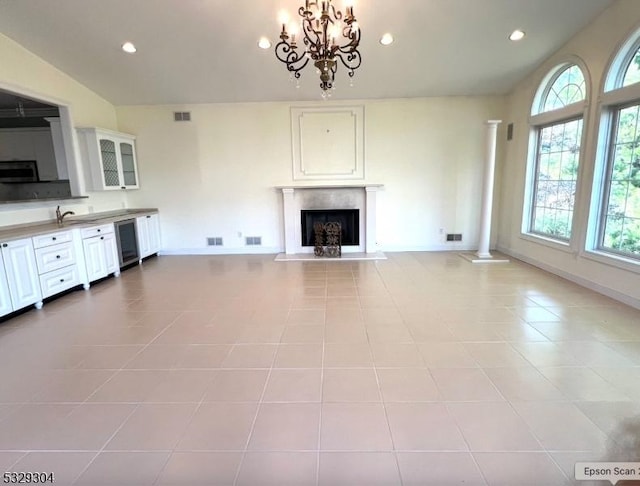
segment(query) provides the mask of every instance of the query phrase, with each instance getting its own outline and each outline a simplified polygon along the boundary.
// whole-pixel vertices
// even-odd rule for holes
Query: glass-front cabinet
[[[83,159],[87,161],[90,168],[89,183],[93,190],[137,189],[139,187],[135,149],[135,136],[98,128],[78,128],[78,132]]]

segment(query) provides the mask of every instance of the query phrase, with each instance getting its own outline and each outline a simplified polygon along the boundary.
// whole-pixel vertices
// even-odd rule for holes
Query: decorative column
[[[294,188],[282,188],[284,212],[284,226],[285,248],[285,254],[295,254],[295,229],[296,219],[294,211]]]
[[[377,249],[376,236],[376,221],[377,217],[376,212],[377,211],[376,204],[376,198],[378,187],[376,186],[365,186],[365,193],[366,197],[365,206],[365,216],[366,220],[365,225],[365,232],[366,236],[365,243],[365,253],[376,253]]]
[[[481,258],[492,258],[490,251],[490,244],[491,222],[493,199],[496,149],[497,127],[501,120],[488,120],[487,123],[486,153],[484,177],[483,192],[478,249],[476,255]]]

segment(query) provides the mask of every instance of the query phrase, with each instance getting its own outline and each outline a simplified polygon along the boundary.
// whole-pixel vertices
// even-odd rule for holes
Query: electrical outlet
[[[242,238],[242,232],[238,231],[237,234],[238,238]]]
[[[440,228],[439,230],[439,234],[442,235],[444,234],[444,228]]]

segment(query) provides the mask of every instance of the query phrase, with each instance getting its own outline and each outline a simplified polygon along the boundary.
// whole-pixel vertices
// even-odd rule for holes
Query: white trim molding
[[[365,175],[364,158],[364,106],[335,106],[331,107],[291,107],[291,120],[293,180],[363,180]]]

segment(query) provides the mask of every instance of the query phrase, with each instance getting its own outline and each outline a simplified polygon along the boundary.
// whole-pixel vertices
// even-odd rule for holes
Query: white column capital
[[[378,186],[365,186],[365,191],[368,192],[377,192],[378,190]]]
[[[501,121],[503,120],[487,120],[486,124],[489,125],[497,125],[503,122]]]
[[[283,188],[281,189],[283,194],[293,194],[294,192],[294,188]]]

